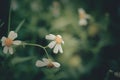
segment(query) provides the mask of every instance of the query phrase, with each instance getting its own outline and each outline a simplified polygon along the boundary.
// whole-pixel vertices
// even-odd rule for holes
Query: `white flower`
[[[4,46],[3,52],[6,53],[10,52],[8,53],[13,54],[13,50],[12,46],[14,45],[18,45],[21,44],[21,41],[17,40],[14,41],[15,38],[17,38],[17,33],[13,32],[15,31],[10,31],[10,32],[8,36],[9,37],[5,37],[3,36],[1,40],[2,42],[2,46]]]
[[[87,19],[91,18],[89,17],[91,16],[87,14],[84,10],[85,9],[80,8],[79,10],[78,8],[79,16],[79,20],[80,18],[79,23],[79,25],[83,26],[87,25]]]
[[[48,47],[52,49],[54,47],[53,51],[56,55],[57,54],[59,50],[60,53],[63,53],[63,48],[62,50],[61,44],[64,44],[64,42],[61,36],[59,35],[56,36],[52,34],[48,34],[50,35],[46,35],[46,39],[51,40],[52,40],[48,45]]]
[[[43,58],[41,62],[41,60],[37,60],[35,65],[38,67],[42,67],[46,66],[50,68],[56,67],[57,68],[61,67],[59,66],[61,65],[57,62],[54,62],[49,59],[45,58]]]

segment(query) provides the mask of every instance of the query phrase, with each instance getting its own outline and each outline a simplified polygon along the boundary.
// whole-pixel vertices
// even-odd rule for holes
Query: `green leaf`
[[[22,20],[17,27],[15,31],[16,32],[18,32],[22,26],[25,21],[26,20]]]

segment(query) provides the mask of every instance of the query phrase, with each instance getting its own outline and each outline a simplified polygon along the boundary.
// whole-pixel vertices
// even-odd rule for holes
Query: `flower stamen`
[[[61,38],[58,36],[57,35],[55,40],[57,44],[61,44],[62,42],[62,38]]]
[[[13,44],[13,40],[9,38],[6,38],[5,43],[5,45],[9,47],[10,46]]]
[[[86,14],[81,12],[79,16],[81,18],[79,19],[84,19],[86,15],[84,15]]]

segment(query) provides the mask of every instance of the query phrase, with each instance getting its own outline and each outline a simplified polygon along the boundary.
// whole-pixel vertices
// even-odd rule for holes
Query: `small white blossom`
[[[5,37],[3,36],[1,40],[2,42],[2,46],[4,46],[3,52],[6,53],[10,52],[8,53],[13,54],[13,50],[12,46],[14,45],[18,45],[22,43],[20,42],[22,41],[16,40],[13,39],[17,38],[17,33],[13,32],[15,31],[10,31],[9,35],[7,36],[9,37]]]
[[[35,65],[38,67],[43,67],[48,66],[46,67],[53,68],[54,67],[59,68],[60,66],[61,65],[57,62],[54,62],[50,59],[44,58],[41,60],[37,60]]]
[[[83,8],[79,8],[81,9],[78,9],[79,15],[79,20],[80,18],[79,23],[79,25],[84,26],[88,24],[87,19],[91,18],[89,17],[91,16],[87,14]]]
[[[60,53],[63,53],[63,48],[62,50],[61,44],[64,44],[64,42],[61,36],[59,35],[56,36],[52,34],[48,34],[50,35],[46,35],[46,39],[48,40],[52,40],[48,45],[48,47],[52,49],[53,48],[54,48],[53,51],[56,55],[57,54],[59,50]]]

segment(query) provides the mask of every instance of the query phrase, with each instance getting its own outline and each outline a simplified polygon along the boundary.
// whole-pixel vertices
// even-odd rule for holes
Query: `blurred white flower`
[[[60,16],[61,6],[60,8],[60,3],[57,1],[53,1],[51,8],[50,6],[50,10],[51,10],[54,17],[59,17]]]
[[[61,36],[59,35],[56,36],[52,34],[48,34],[50,35],[46,35],[46,39],[48,40],[52,40],[48,45],[48,47],[52,49],[54,47],[53,51],[56,55],[57,54],[59,50],[60,53],[63,53],[63,48],[62,50],[61,44],[64,44],[64,42]]]
[[[54,62],[50,59],[44,58],[41,60],[37,60],[35,65],[38,67],[42,67],[46,66],[50,68],[56,67],[57,68],[61,67],[59,66],[61,65],[57,62]]]
[[[17,10],[19,7],[18,2],[16,0],[12,0],[12,2],[11,7],[13,11]]]
[[[2,46],[4,46],[3,52],[6,53],[10,52],[8,53],[13,54],[13,50],[12,46],[15,45],[20,45],[21,43],[21,41],[17,40],[14,41],[15,38],[17,38],[17,33],[13,32],[15,31],[10,31],[9,35],[7,36],[9,37],[5,37],[3,36],[1,40],[2,42]]]
[[[91,18],[89,17],[91,16],[87,14],[83,8],[79,8],[81,9],[78,9],[79,15],[79,20],[80,18],[79,23],[79,25],[84,26],[88,24],[87,19]]]
[[[36,12],[41,11],[42,7],[40,4],[42,4],[38,1],[34,0],[30,3],[30,7],[33,12]]]

